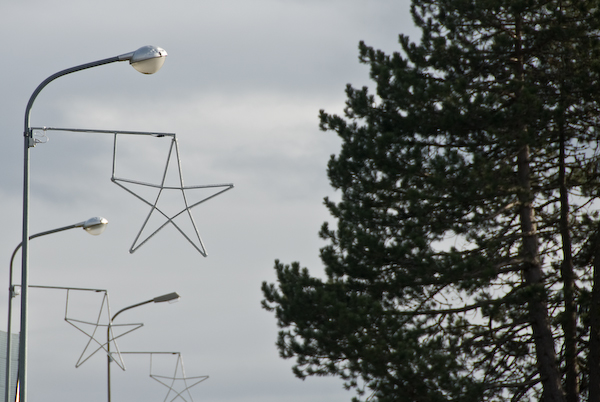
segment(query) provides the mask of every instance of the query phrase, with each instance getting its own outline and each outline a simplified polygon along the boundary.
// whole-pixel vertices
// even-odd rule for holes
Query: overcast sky
[[[166,49],[169,55],[162,70],[151,76],[141,75],[124,63],[115,63],[60,78],[43,90],[32,109],[31,124],[38,126],[170,132],[177,134],[186,186],[233,182],[235,188],[191,210],[208,252],[205,259],[170,225],[131,255],[128,251],[150,208],[111,182],[112,144],[111,135],[46,132],[50,140],[31,149],[31,197],[30,228],[31,234],[85,220],[99,214],[111,222],[103,235],[93,238],[78,229],[33,240],[30,247],[30,285],[108,289],[111,312],[175,290],[183,297],[176,304],[151,304],[122,313],[117,323],[144,323],[144,327],[117,340],[121,351],[182,352],[187,377],[207,375],[211,378],[190,390],[195,401],[238,402],[312,401],[349,401],[353,394],[344,390],[339,379],[310,378],[302,382],[291,373],[292,362],[279,359],[275,344],[277,331],[273,314],[260,309],[262,281],[274,282],[273,260],[299,261],[317,276],[322,270],[318,232],[322,223],[330,218],[322,202],[324,196],[336,197],[326,178],[326,162],[340,145],[335,134],[318,131],[318,109],[340,113],[345,103],[344,85],[371,86],[367,67],[357,62],[359,40],[387,52],[398,50],[397,34],[417,35],[410,16],[408,0],[243,0],[97,1],[3,0],[0,6],[3,62],[0,84],[0,127],[2,132],[0,192],[0,251],[7,270],[11,253],[21,240],[23,114],[28,98],[39,83],[61,69],[129,52],[149,43]],[[75,369],[88,338],[64,321],[66,292],[59,290],[30,289],[29,399],[48,402],[68,400],[102,401],[106,399],[106,357],[98,353]],[[149,358],[144,355],[124,355],[127,372],[113,367],[113,401],[164,401],[169,389],[149,378]],[[165,139],[138,137],[125,139],[116,161],[124,176],[157,182],[166,161]],[[98,294],[84,292],[71,301],[83,319],[96,320],[99,306]],[[7,274],[1,276],[0,322],[6,322]],[[161,205],[170,212],[182,208],[181,199],[170,194]],[[175,359],[153,363],[154,371],[173,372]],[[188,192],[192,200],[204,195],[203,191]],[[18,325],[18,308],[14,309],[14,327]]]

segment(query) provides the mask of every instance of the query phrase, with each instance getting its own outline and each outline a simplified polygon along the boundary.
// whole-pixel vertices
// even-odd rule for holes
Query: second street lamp
[[[13,282],[13,264],[15,256],[24,243],[20,243],[13,252],[11,257],[9,271],[9,287],[8,310],[7,338],[6,355],[5,391],[5,402],[9,402],[10,398],[10,390],[14,389],[11,384],[12,336],[12,299],[16,296],[15,289]],[[108,223],[106,219],[102,217],[93,217],[85,221],[70,225],[42,232],[29,236],[29,240],[39,237],[64,231],[76,228],[81,228],[93,235],[100,235],[105,229]]]
[[[112,316],[108,325],[107,332],[107,388],[108,402],[111,402],[111,366],[112,358],[110,352],[110,345],[111,339],[110,335],[114,319],[121,313],[127,310],[144,305],[152,303],[173,302],[179,299],[181,297],[175,292],[156,297],[155,298],[126,307],[120,310]]]

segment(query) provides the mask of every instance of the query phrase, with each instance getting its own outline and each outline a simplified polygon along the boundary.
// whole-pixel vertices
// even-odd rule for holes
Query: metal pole
[[[111,402],[111,365],[112,359],[110,353],[110,332],[112,324],[115,318],[121,313],[127,310],[147,304],[152,303],[160,303],[164,302],[177,300],[180,296],[175,292],[156,297],[152,299],[139,303],[126,307],[116,312],[110,320],[107,330],[107,351],[108,355],[107,362],[107,393],[108,397],[107,401]]]
[[[112,358],[110,354],[110,334],[111,328],[113,321],[120,313],[129,309],[154,302],[154,299],[152,299],[147,301],[126,307],[122,309],[115,313],[111,319],[107,328],[107,393],[108,397],[107,401],[111,402],[111,366]]]
[[[22,244],[22,267],[21,284],[22,288],[21,301],[20,324],[18,378],[19,401],[26,402],[26,385],[27,375],[26,371],[27,349],[27,326],[28,268],[29,246],[29,208],[30,176],[29,152],[30,144],[33,140],[26,125],[24,141],[24,163],[23,198],[23,216],[22,223],[23,227],[22,232],[23,239]],[[29,119],[27,115],[26,121]],[[7,388],[10,385],[6,384]]]

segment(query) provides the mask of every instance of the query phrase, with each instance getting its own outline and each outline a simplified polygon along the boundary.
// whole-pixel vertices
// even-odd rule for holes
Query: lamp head
[[[138,71],[145,74],[152,74],[158,72],[164,63],[167,53],[164,49],[154,46],[144,46],[133,52],[129,60],[131,65]]]
[[[180,297],[176,292],[172,292],[174,293],[171,293],[154,298],[153,301],[154,303],[167,302],[173,302],[177,301]]]
[[[89,233],[93,235],[100,235],[105,229],[108,222],[106,218],[100,217],[92,217],[83,223],[83,229]]]

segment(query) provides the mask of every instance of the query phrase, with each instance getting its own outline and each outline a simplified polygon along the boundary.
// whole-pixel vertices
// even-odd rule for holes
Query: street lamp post
[[[13,282],[13,264],[16,253],[21,249],[23,243],[20,243],[15,249],[11,257],[9,271],[9,287],[8,312],[6,358],[5,393],[5,402],[9,402],[10,397],[11,381],[12,339],[11,333],[12,329],[12,300],[16,295],[15,288]],[[100,235],[105,229],[108,222],[105,218],[99,217],[93,217],[85,221],[78,223],[42,232],[29,236],[29,240],[39,237],[60,232],[71,229],[80,228],[93,235]]]
[[[58,78],[71,73],[115,62],[128,61],[137,70],[145,74],[153,74],[161,68],[167,53],[163,49],[152,46],[145,46],[135,51],[110,58],[96,61],[69,68],[56,73],[45,79],[33,92],[26,107],[24,122],[24,164],[23,189],[22,246],[22,272],[21,285],[22,289],[21,304],[19,358],[19,402],[27,402],[26,396],[27,386],[27,338],[28,328],[27,324],[28,278],[29,234],[29,209],[30,175],[29,156],[31,147],[35,146],[35,141],[33,137],[33,131],[30,126],[30,113],[34,102],[39,94],[49,83]]]
[[[147,304],[152,303],[170,302],[178,300],[181,297],[175,292],[166,294],[146,301],[129,306],[122,309],[115,313],[110,320],[107,330],[107,388],[108,402],[111,402],[111,366],[112,358],[110,352],[110,334],[113,322],[116,317],[121,313],[127,310]]]

